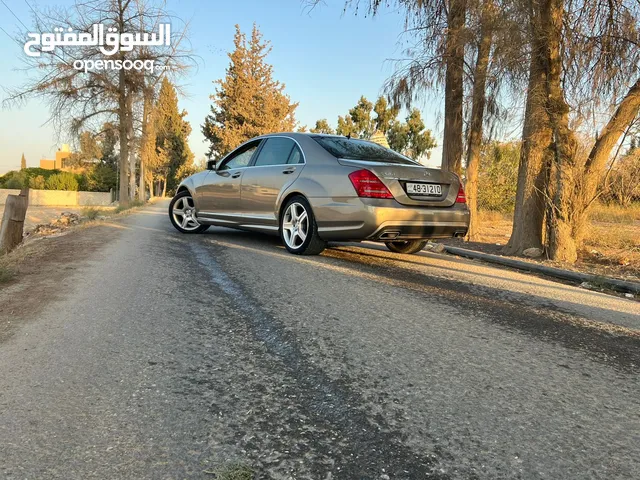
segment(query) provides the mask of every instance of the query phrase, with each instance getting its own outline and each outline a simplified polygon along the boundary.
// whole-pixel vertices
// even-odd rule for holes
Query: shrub
[[[79,187],[79,183],[77,178],[74,174],[67,172],[62,172],[57,174],[51,175],[46,181],[46,188],[49,190],[57,190],[78,191]]]
[[[480,163],[478,182],[478,205],[480,209],[489,210],[505,213],[512,213],[515,207],[515,202],[520,152],[520,142],[514,142],[504,143],[494,142],[484,147]]]
[[[98,164],[93,167],[87,172],[86,177],[87,190],[92,191],[106,192],[116,188],[117,182],[117,172],[112,168],[106,165]]]
[[[40,175],[36,176],[29,179],[29,187],[35,189],[45,189],[45,185],[46,181],[44,176]]]
[[[13,177],[6,182],[5,187],[5,188],[10,189],[21,189],[25,186],[22,180],[16,177]]]
[[[608,183],[604,188],[604,198],[614,202],[624,207],[630,206],[634,200],[640,199],[640,148],[635,148],[616,163],[609,176]]]
[[[0,185],[2,188],[13,189],[21,189],[28,185],[28,182],[24,173],[24,171],[10,171],[2,177],[1,176]]]
[[[98,216],[100,214],[100,210],[94,207],[87,207],[82,209],[82,215],[90,220],[95,220]]]

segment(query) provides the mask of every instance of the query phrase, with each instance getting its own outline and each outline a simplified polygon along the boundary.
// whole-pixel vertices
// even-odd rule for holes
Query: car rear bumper
[[[309,198],[318,226],[319,235],[325,240],[345,241],[350,240],[368,240],[381,241],[442,238],[465,235],[469,225],[469,211],[465,204],[455,204],[449,207],[417,207],[401,205],[396,200],[359,198]]]

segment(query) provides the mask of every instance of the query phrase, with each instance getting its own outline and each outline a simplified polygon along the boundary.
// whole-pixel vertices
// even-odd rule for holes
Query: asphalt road
[[[640,330],[640,304],[471,261],[429,253],[411,256],[392,254],[374,246],[335,246],[318,257],[292,257],[275,238],[216,228],[202,235],[181,235],[170,226],[163,203],[126,218],[117,236],[87,260],[75,265],[65,291],[0,345],[0,477],[12,479],[216,478],[211,472],[236,464],[254,468],[258,478],[361,479],[640,479],[640,336],[605,327],[608,322]]]

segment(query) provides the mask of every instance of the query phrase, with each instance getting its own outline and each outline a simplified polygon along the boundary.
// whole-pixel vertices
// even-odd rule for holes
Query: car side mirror
[[[207,170],[216,170],[217,159],[211,159],[207,161]]]

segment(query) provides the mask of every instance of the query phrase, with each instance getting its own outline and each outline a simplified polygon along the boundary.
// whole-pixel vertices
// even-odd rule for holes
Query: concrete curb
[[[547,275],[566,280],[578,282],[587,282],[597,285],[601,285],[620,292],[640,293],[640,283],[583,273],[576,272],[522,261],[495,255],[478,252],[461,248],[444,245],[446,252],[455,255],[475,259],[519,269]]]

